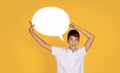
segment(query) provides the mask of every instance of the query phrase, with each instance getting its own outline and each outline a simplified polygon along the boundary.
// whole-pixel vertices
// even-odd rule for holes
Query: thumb
[[[30,21],[29,22],[29,23],[32,27],[32,22]]]

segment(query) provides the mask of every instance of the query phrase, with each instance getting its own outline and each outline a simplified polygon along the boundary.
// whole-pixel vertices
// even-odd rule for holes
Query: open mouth
[[[73,44],[70,46],[74,47],[77,46]]]

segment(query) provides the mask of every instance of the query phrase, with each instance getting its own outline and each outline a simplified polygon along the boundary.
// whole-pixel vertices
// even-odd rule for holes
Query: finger
[[[33,23],[32,27],[36,26],[34,25]]]
[[[29,21],[30,27],[31,25],[31,21]]]
[[[72,24],[69,24],[69,28],[71,25]]]
[[[32,27],[32,22],[30,20],[29,22]]]
[[[72,28],[72,24],[71,24],[68,26]]]
[[[70,23],[70,27],[73,27],[75,25],[71,24]]]

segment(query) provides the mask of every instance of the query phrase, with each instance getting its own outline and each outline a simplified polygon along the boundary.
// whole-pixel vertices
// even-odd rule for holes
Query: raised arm
[[[84,45],[86,49],[87,52],[88,50],[92,44],[95,38],[94,35],[80,27],[72,23],[71,25],[70,23],[70,27],[79,31],[85,35],[88,39]]]
[[[33,32],[34,28],[34,25],[32,25],[31,21],[29,21],[30,25],[29,31],[30,33],[33,37],[39,44],[39,45],[48,50],[51,52],[52,48],[52,46],[47,43],[39,37]]]

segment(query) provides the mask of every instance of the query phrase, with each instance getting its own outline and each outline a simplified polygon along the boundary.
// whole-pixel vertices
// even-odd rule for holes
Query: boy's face
[[[75,50],[79,42],[79,38],[74,36],[70,36],[68,40],[69,47],[71,50]]]

